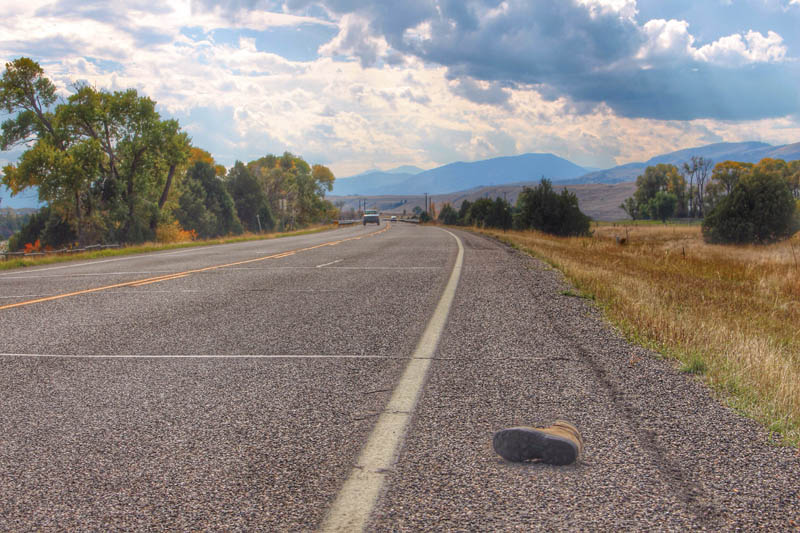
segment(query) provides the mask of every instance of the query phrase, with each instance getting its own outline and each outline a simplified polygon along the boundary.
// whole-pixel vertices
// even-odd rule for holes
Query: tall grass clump
[[[538,232],[507,232],[485,231],[547,261],[560,269],[582,292],[594,295],[609,317],[628,337],[680,360],[683,371],[700,376],[735,407],[782,435],[789,444],[800,445],[800,269],[798,265],[800,233],[788,240],[767,246],[745,245],[713,245],[704,243],[698,226],[638,226],[598,225],[591,237],[557,237]]]

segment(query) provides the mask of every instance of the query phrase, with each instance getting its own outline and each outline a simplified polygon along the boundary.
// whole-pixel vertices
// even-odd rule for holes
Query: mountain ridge
[[[643,162],[633,162],[602,170],[589,170],[553,154],[524,154],[516,156],[505,156],[471,162],[455,162],[414,174],[402,173],[403,166],[391,171],[372,171],[355,176],[338,179],[334,184],[333,195],[340,196],[360,195],[365,196],[401,194],[445,194],[474,188],[537,181],[544,176],[555,183],[564,184],[618,183],[635,180],[648,166],[663,163],[679,165],[690,160],[691,156],[702,156],[716,163],[727,160],[756,163],[766,157],[788,160],[800,159],[800,143],[775,146],[763,142],[749,141],[735,143],[723,142],[684,149],[657,155]]]
[[[413,175],[400,173],[374,172],[348,178],[342,178],[334,182],[333,195],[344,196],[355,194],[365,195],[386,194],[439,194],[481,186],[498,185],[510,182],[530,181],[544,176],[557,181],[574,178],[584,174],[586,169],[552,154],[535,154],[531,153],[517,156],[505,156],[472,162],[454,162]]]

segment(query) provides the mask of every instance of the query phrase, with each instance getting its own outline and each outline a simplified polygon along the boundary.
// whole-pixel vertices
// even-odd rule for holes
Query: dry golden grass
[[[628,337],[681,361],[684,371],[700,374],[735,407],[760,421],[795,446],[800,444],[800,267],[800,234],[785,242],[768,246],[725,246],[704,244],[699,226],[673,225],[601,225],[594,228],[594,236],[585,238],[560,238],[536,232],[485,232],[515,245],[549,262],[564,272],[582,292],[590,294],[604,307],[608,316]]]

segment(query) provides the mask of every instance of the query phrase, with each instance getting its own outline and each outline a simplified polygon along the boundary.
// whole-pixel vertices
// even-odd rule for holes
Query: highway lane
[[[302,238],[210,248],[194,253],[152,256],[59,270],[39,270],[0,276],[0,294],[20,303],[29,294],[57,294],[60,284],[73,291],[276,255],[280,256],[145,285],[120,287],[0,311],[0,353],[0,365],[2,440],[0,451],[0,530],[120,530],[199,529],[309,531],[321,526],[349,475],[359,470],[358,458],[418,342],[456,262],[458,248],[453,237],[436,228],[396,225],[381,234],[314,249],[322,243],[373,234],[377,228],[356,227]],[[773,446],[767,431],[724,406],[699,382],[653,354],[622,339],[587,301],[572,297],[561,275],[541,262],[482,237],[455,230],[464,245],[463,268],[449,317],[395,465],[385,470],[386,482],[365,531],[442,531],[797,530],[800,513],[800,457],[795,450]],[[574,421],[585,435],[585,455],[579,463],[565,467],[504,463],[491,449],[492,432],[511,425],[545,423],[559,417]]]
[[[0,530],[238,529],[272,531],[312,529],[320,523],[351,467],[414,348],[448,278],[457,251],[453,238],[442,231],[397,225],[377,235],[375,227],[356,227],[296,238],[212,247],[185,254],[152,254],[120,262],[94,263],[62,269],[43,268],[2,276],[2,294],[18,304],[28,297],[66,293],[262,257],[291,250],[312,249],[286,256],[200,272],[163,282],[116,288],[0,310],[0,381],[3,433],[0,454]]]

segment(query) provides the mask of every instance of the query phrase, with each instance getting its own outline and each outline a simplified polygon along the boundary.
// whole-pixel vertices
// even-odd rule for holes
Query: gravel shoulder
[[[449,322],[397,464],[368,531],[509,531],[654,530],[671,531],[798,530],[800,523],[800,457],[796,449],[774,446],[767,431],[713,399],[706,387],[655,354],[622,339],[587,301],[561,294],[570,288],[559,273],[541,262],[488,239],[459,231],[465,246],[465,264]],[[547,424],[558,417],[572,421],[581,429],[587,449],[581,462],[567,467],[507,463],[492,452],[492,433],[508,426]]]

